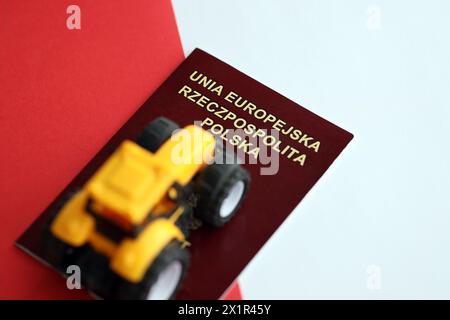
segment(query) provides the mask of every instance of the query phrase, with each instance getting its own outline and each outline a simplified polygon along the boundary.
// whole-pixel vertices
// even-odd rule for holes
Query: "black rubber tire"
[[[114,291],[116,283],[119,278],[119,276],[110,269],[110,258],[96,251],[89,245],[82,256],[78,259],[77,264],[80,268],[82,273],[81,281],[83,286],[89,289],[89,291],[105,299],[111,299],[110,293]]]
[[[195,193],[197,197],[197,203],[193,214],[209,225],[216,227],[220,227],[230,221],[236,213],[240,206],[248,191],[250,180],[250,174],[242,167],[238,163],[229,164],[231,163],[220,164],[216,163],[208,166],[197,176],[195,183]],[[241,181],[244,183],[244,189],[241,197],[234,208],[231,213],[224,217],[220,216],[220,211],[222,204],[229,194],[234,185]]]
[[[44,258],[52,265],[60,271],[65,272],[68,265],[76,264],[78,259],[85,249],[85,246],[77,248],[65,243],[58,238],[54,236],[50,229],[52,223],[63,207],[75,194],[77,192],[73,192],[66,195],[51,214],[45,224],[44,227],[41,239],[41,246]]]
[[[181,263],[182,269],[180,278],[174,290],[168,299],[174,299],[185,277],[190,261],[189,253],[186,249],[181,247],[181,243],[179,241],[173,240],[159,255],[150,266],[141,282],[134,284],[122,278],[118,280],[115,293],[115,299],[134,300],[146,300],[149,293],[152,287],[156,282],[160,273],[171,263],[178,260]]]
[[[147,126],[137,139],[137,143],[142,147],[154,153],[170,138],[172,134],[175,130],[179,129],[178,125],[172,121],[164,117],[158,117],[149,124]]]

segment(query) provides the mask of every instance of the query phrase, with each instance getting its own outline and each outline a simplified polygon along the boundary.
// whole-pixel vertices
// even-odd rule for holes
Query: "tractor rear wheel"
[[[159,117],[151,122],[144,130],[137,139],[137,143],[142,147],[153,153],[155,153],[171,136],[175,130],[179,129],[178,125],[172,121],[164,117]]]
[[[196,194],[198,198],[196,206],[194,210],[195,215],[205,222],[213,226],[218,227],[222,226],[232,219],[248,191],[250,180],[250,174],[242,167],[236,163],[227,163],[221,164],[215,163],[207,167],[200,173],[196,180]]]

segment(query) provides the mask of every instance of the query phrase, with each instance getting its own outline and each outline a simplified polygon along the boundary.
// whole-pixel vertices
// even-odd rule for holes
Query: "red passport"
[[[192,232],[189,239],[190,243],[191,264],[186,278],[177,296],[178,299],[220,299],[239,274],[318,180],[350,141],[353,135],[274,91],[200,49],[196,49],[173,73],[110,140],[25,232],[17,241],[18,246],[34,256],[42,259],[41,233],[45,222],[63,197],[84,184],[124,139],[135,139],[147,124],[158,117],[163,116],[177,123],[182,127],[194,123],[214,134],[224,147],[237,154],[242,164],[250,173],[252,182],[247,197],[233,220],[220,229],[203,226]],[[94,292],[101,297],[101,292]]]

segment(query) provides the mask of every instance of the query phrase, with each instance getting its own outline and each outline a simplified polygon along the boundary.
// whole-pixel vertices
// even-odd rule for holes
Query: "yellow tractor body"
[[[129,140],[124,141],[77,194],[66,203],[51,224],[51,232],[62,241],[76,248],[89,244],[97,251],[110,258],[110,266],[112,270],[130,282],[137,283],[143,278],[145,272],[161,251],[173,240],[185,241],[184,235],[175,224],[184,209],[177,206],[174,200],[177,196],[176,185],[185,186],[214,157],[215,137],[199,127],[191,125],[177,132],[154,153]],[[118,242],[111,239],[98,230],[97,222],[108,220],[129,236],[124,237]]]

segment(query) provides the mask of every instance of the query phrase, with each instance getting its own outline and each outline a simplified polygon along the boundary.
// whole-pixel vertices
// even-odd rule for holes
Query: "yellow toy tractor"
[[[215,137],[199,127],[191,125],[181,129],[172,121],[161,117],[150,123],[136,141],[125,140],[81,189],[70,196],[50,218],[43,233],[43,247],[47,260],[63,272],[69,265],[80,265],[84,285],[94,292],[102,292],[106,298],[123,299],[169,299],[174,297],[186,273],[189,262],[189,253],[186,248],[190,225],[194,216],[211,226],[220,227],[227,223],[235,214],[247,192],[250,180],[248,172],[236,163],[217,163],[213,161],[217,150]]]

